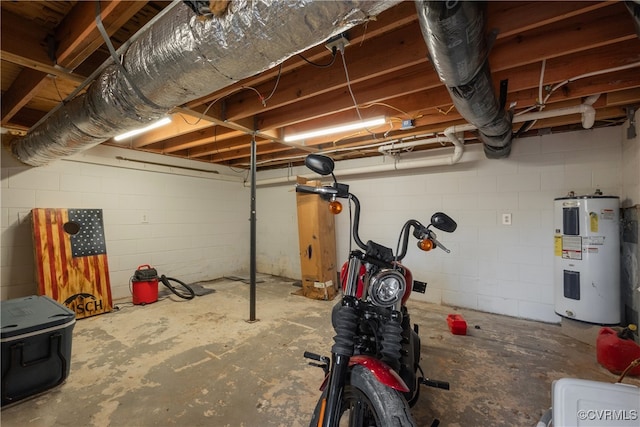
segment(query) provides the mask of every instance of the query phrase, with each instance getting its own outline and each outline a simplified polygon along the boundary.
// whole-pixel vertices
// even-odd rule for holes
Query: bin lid
[[[47,296],[34,296],[26,297],[2,301],[0,303],[0,327],[2,340],[9,338],[34,332],[75,322],[75,313],[66,307]]]

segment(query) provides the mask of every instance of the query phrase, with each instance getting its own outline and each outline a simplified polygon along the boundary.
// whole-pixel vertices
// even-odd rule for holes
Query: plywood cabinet
[[[300,256],[303,295],[310,298],[330,300],[335,297],[337,281],[335,231],[334,215],[329,211],[328,202],[322,199],[319,195],[313,194],[296,193]],[[302,180],[307,185],[320,185],[319,182]]]

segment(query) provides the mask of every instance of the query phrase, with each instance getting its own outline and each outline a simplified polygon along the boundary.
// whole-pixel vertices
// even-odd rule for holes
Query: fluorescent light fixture
[[[348,124],[337,126],[320,129],[300,134],[285,136],[284,139],[285,142],[293,142],[323,136],[344,132],[378,126],[383,124],[387,121],[385,117],[377,117],[379,118],[355,122]]]
[[[114,141],[121,141],[138,135],[171,123],[171,117],[165,117],[145,127],[133,130],[114,137]]]

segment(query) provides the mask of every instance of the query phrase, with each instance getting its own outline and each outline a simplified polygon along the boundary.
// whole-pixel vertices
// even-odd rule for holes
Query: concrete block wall
[[[640,228],[638,224],[640,217],[640,111],[635,112],[635,126],[631,125],[628,121],[622,126],[622,147],[623,161],[622,176],[623,186],[622,205],[623,209],[621,226],[622,230],[621,243],[622,247],[621,262],[622,301],[623,323],[628,323],[640,324],[640,268]],[[635,137],[630,130],[630,126],[635,128]],[[640,341],[636,335],[637,342]]]
[[[622,172],[623,192],[621,199],[622,207],[631,207],[640,204],[640,109],[635,112],[635,124],[633,127],[635,130],[635,136],[632,136],[634,132],[629,129],[631,125],[628,120],[621,128],[623,166]]]
[[[427,253],[419,251],[412,241],[405,263],[414,272],[414,278],[428,282],[426,295],[416,294],[413,298],[439,303],[549,322],[559,322],[553,306],[553,200],[571,191],[588,195],[598,189],[609,195],[622,196],[622,151],[620,127],[548,135],[516,140],[509,159],[487,160],[479,145],[468,146],[459,165],[372,175],[350,176],[343,179],[362,202],[361,236],[365,241],[371,239],[395,249],[399,231],[405,220],[411,217],[427,223],[433,212],[444,211],[458,221],[458,229],[453,235],[438,231],[438,238],[451,249],[450,255],[438,250]],[[295,224],[285,227],[295,219],[295,198],[292,184],[259,188],[258,195],[259,205],[258,240],[268,240],[265,236],[274,234],[271,224],[280,220],[279,241],[288,243],[276,246],[277,257],[267,250],[261,253],[260,271],[267,273],[288,251],[291,261],[283,275],[300,277]],[[338,265],[342,264],[348,253],[348,209],[346,205],[343,213],[336,218]],[[340,180],[340,170],[392,161],[377,158],[337,162],[336,174]],[[277,177],[278,171],[267,171],[258,175],[258,180]],[[501,225],[504,212],[512,215],[512,225]],[[310,173],[302,167],[285,172],[291,175]],[[264,200],[279,200],[277,210]]]
[[[258,272],[296,279],[301,279],[299,252],[299,248],[296,201],[293,182],[292,184],[270,188],[258,188],[256,195],[257,225],[257,245],[256,262]]]
[[[0,299],[9,299],[36,293],[31,222],[29,214],[32,208],[98,208],[103,210],[110,279],[114,299],[130,297],[129,280],[138,265],[151,264],[161,274],[177,278],[187,283],[216,278],[247,270],[249,254],[249,191],[243,186],[241,177],[234,181],[218,181],[219,174],[207,173],[176,174],[177,169],[154,167],[140,163],[137,169],[120,166],[124,162],[113,162],[101,165],[75,161],[58,161],[44,167],[34,168],[20,164],[5,151],[2,155],[1,204],[1,270]],[[118,150],[107,147],[97,147],[87,152],[112,153]],[[140,155],[144,158],[159,161],[152,155]]]
[[[361,236],[395,248],[397,235],[405,219],[412,217],[427,223],[432,213],[441,209],[455,218],[460,226],[454,234],[439,233],[440,239],[453,251],[450,255],[438,250],[425,254],[412,245],[405,263],[412,268],[415,278],[429,283],[427,293],[413,298],[550,322],[559,321],[553,310],[553,199],[574,191],[579,194],[592,193],[596,188],[634,204],[640,203],[640,176],[637,169],[638,143],[622,142],[621,126],[516,140],[509,159],[487,160],[478,145],[468,147],[459,165],[347,177],[343,179],[363,202]],[[33,207],[103,208],[113,294],[117,298],[129,296],[128,281],[136,266],[150,263],[162,273],[190,282],[248,271],[249,242],[249,189],[242,184],[242,178],[230,181],[210,179],[209,174],[181,174],[169,168],[125,168],[118,162],[87,163],[84,158],[60,162],[34,169],[18,164],[7,152],[2,153],[0,262],[0,298],[6,299],[35,293],[32,238],[28,214]],[[258,272],[300,279],[300,269],[294,184],[262,186],[257,191]],[[348,252],[348,206],[337,219],[338,266],[344,261]],[[392,162],[388,157],[338,162],[336,172],[339,178],[341,169]],[[260,172],[257,180],[310,173],[304,167]],[[113,147],[97,147],[89,151],[114,159]],[[512,214],[512,226],[501,225],[502,213]]]

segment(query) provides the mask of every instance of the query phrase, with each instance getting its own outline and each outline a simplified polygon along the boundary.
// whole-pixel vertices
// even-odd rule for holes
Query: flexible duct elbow
[[[430,58],[441,81],[446,85],[456,109],[470,123],[477,128],[484,146],[485,153],[488,158],[506,158],[510,153],[512,141],[512,115],[502,108],[494,90],[488,58],[488,49],[485,37],[485,20],[486,6],[480,2],[453,1],[449,2],[415,0],[422,32],[429,51]]]

